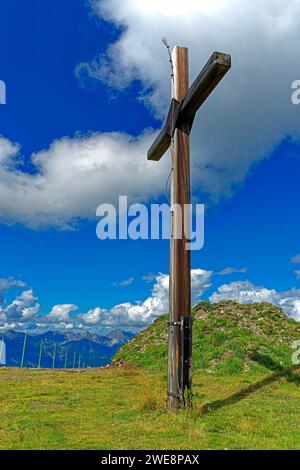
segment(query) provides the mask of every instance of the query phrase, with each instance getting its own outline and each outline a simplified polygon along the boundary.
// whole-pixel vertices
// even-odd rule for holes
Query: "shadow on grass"
[[[254,383],[243,389],[224,399],[214,401],[214,402],[204,404],[200,410],[200,417],[212,411],[214,411],[229,405],[235,404],[248,397],[255,392],[263,388],[284,378],[290,382],[300,385],[300,376],[295,374],[295,372],[300,371],[300,365],[296,365],[289,368],[284,368],[282,365],[278,364],[268,356],[261,355],[260,353],[255,352],[250,355],[251,359],[256,362],[274,372],[273,374],[255,383]]]
[[[289,381],[300,385],[300,376],[294,374],[294,372],[300,369],[300,365],[293,366],[289,368],[285,368],[280,364],[277,363],[268,356],[260,354],[260,353],[255,351],[249,355],[250,359],[258,363],[268,369],[274,372],[278,373],[282,373],[282,377],[283,376]]]

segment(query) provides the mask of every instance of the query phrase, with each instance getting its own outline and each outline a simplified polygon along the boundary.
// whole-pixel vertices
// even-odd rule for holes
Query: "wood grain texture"
[[[193,83],[186,94],[183,98],[180,114],[179,121],[185,121],[192,122],[198,110],[216,87],[231,67],[231,56],[228,54],[218,52],[214,52]]]
[[[148,152],[148,159],[151,160],[159,161],[171,145],[171,137],[169,123],[169,119],[171,115],[171,111],[174,111],[175,121],[175,125],[186,122],[191,129],[195,115],[199,109],[216,87],[231,67],[231,55],[218,52],[214,52],[193,83],[190,88],[185,90],[187,76],[184,76],[179,83],[175,83],[174,95],[173,96],[177,101],[175,106],[173,101],[171,103],[167,120],[164,127],[155,140]],[[184,53],[179,53],[176,67],[180,67],[180,61],[184,61]],[[178,48],[183,50],[186,48]]]
[[[188,236],[191,222],[189,213],[185,213],[185,206],[190,204],[190,134],[194,119],[197,111],[231,67],[231,55],[214,52],[189,89],[188,49],[178,46],[173,49],[172,59],[174,70],[173,96],[166,123],[148,152],[148,160],[160,160],[171,144],[173,164],[171,194],[171,226],[170,261],[169,316],[168,375],[168,406],[170,411],[177,411],[183,402],[184,390],[191,390],[192,382],[192,353],[191,349],[192,341],[191,306],[191,253],[186,248],[186,243],[190,241]],[[181,211],[177,212],[174,207],[180,207]],[[178,237],[178,232],[184,235]],[[185,233],[184,227],[189,229]]]
[[[181,103],[173,98],[170,105],[166,122],[163,128],[148,151],[147,156],[148,160],[159,161],[168,149],[170,146],[172,137],[176,128],[180,110]]]
[[[169,316],[170,325],[169,344],[168,376],[169,410],[176,411],[182,402],[181,365],[181,337],[180,328],[182,316],[190,316],[191,308],[190,252],[186,250],[186,241],[184,235],[184,220],[185,216],[184,209],[185,204],[190,204],[190,128],[188,123],[183,123],[175,130],[172,150],[173,158],[173,169],[171,195],[171,229],[170,258]],[[187,48],[176,47],[173,52],[174,82],[173,97],[179,101],[183,100],[188,90],[189,79],[188,52]],[[183,236],[177,240],[175,235],[177,227],[181,227]],[[172,209],[176,204],[183,209],[179,212]]]

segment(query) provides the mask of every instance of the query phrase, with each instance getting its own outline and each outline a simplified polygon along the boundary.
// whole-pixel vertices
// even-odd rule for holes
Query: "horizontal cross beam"
[[[214,52],[206,64],[189,89],[184,99],[181,103],[173,99],[170,106],[167,120],[164,127],[155,140],[148,152],[147,156],[148,160],[159,161],[170,146],[172,137],[176,127],[182,122],[187,122],[192,125],[195,116],[198,110],[225,75],[231,67],[231,56],[228,54]]]
[[[173,136],[178,120],[181,104],[180,102],[173,98],[172,98],[169,110],[167,119],[163,129],[160,132],[148,152],[148,160],[154,160],[158,161],[163,156],[170,146],[172,136]]]

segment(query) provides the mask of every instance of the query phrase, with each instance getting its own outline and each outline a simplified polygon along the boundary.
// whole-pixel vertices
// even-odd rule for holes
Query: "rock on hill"
[[[193,309],[193,367],[210,373],[237,374],[247,371],[257,372],[265,369],[277,371],[292,365],[293,342],[300,339],[300,323],[288,318],[279,308],[267,303],[262,303],[242,305],[232,301],[213,304],[202,302]],[[115,361],[124,360],[130,364],[154,369],[166,367],[167,355],[167,316],[162,316],[143,332],[120,349],[114,357]]]

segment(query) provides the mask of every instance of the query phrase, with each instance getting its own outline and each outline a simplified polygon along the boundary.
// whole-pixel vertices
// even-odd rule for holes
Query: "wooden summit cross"
[[[177,239],[174,235],[174,227],[184,227],[184,220],[190,225],[190,212],[185,214],[184,207],[190,203],[190,134],[195,116],[198,110],[231,67],[231,55],[215,52],[211,57],[190,88],[189,87],[188,48],[176,46],[172,52],[173,80],[173,89],[172,98],[166,123],[148,152],[148,160],[159,161],[171,145],[172,149],[172,159],[171,210],[170,274],[169,301],[169,336],[168,359],[168,406],[170,411],[177,411],[181,405],[189,405],[191,401],[192,371],[192,331],[191,308],[191,259],[190,252],[186,248],[187,239],[183,229],[181,239]],[[172,209],[176,204],[181,206],[181,213]]]

